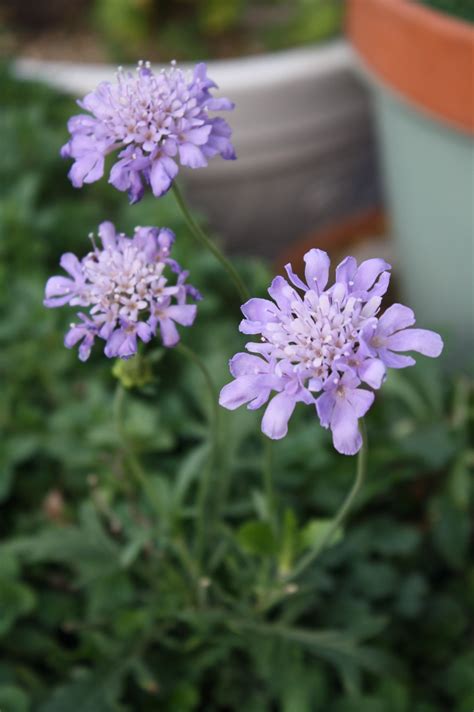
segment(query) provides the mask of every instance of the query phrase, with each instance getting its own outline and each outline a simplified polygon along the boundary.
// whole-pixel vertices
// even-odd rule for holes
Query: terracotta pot
[[[470,355],[474,346],[474,295],[472,271],[474,242],[474,26],[428,8],[413,0],[348,0],[348,32],[371,86],[378,130],[380,155],[396,255],[403,301],[414,308],[420,325],[438,327],[447,341],[446,355],[451,364],[472,366]]]
[[[444,121],[468,132],[474,133],[474,108],[473,93],[474,71],[474,28],[469,24],[428,8],[412,0],[350,0],[348,15],[348,31],[354,46],[372,71],[381,79],[415,105]]]

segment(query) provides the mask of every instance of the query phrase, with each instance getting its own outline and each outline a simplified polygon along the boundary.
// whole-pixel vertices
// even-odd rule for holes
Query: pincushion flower
[[[98,231],[102,249],[93,244],[93,248],[81,261],[73,253],[65,253],[59,263],[69,276],[53,276],[46,283],[44,304],[48,307],[59,307],[66,304],[88,310],[88,314],[78,311],[78,320],[70,325],[64,343],[69,349],[79,343],[79,359],[86,361],[96,338],[103,339],[106,343],[104,351],[107,357],[129,358],[137,352],[137,339],[147,343],[159,330],[163,344],[170,348],[178,343],[179,335],[176,325],[191,326],[196,316],[196,305],[187,303],[188,297],[199,301],[199,292],[186,281],[189,274],[169,255],[175,238],[168,228],[137,227],[132,238],[117,233],[112,222],[102,222]]]
[[[199,168],[206,166],[209,158],[218,155],[225,159],[235,159],[235,152],[230,140],[231,129],[223,118],[211,116],[209,112],[233,109],[234,105],[228,99],[212,97],[210,90],[217,86],[207,75],[205,63],[197,64],[190,75],[172,64],[170,68],[155,74],[148,63],[140,62],[135,74],[118,69],[116,83],[104,82],[77,103],[88,113],[73,116],[67,123],[71,138],[61,149],[62,157],[75,159],[68,176],[75,188],[98,180],[103,176],[105,156],[119,150],[118,160],[111,169],[109,182],[121,191],[128,191],[130,201],[134,203],[140,200],[148,183],[157,198],[169,189],[178,172],[178,165]]]
[[[379,315],[382,298],[388,287],[391,267],[382,259],[369,259],[358,265],[353,257],[346,258],[336,267],[335,283],[328,288],[330,261],[326,252],[312,248],[305,256],[305,282],[295,274],[290,265],[286,266],[288,280],[279,276],[274,279],[268,291],[271,299],[252,298],[241,307],[244,316],[239,329],[245,334],[260,335],[261,341],[246,343],[247,353],[238,353],[230,360],[230,370],[234,380],[222,388],[219,404],[231,410],[245,404],[251,409],[259,408],[269,401],[262,419],[262,431],[273,440],[286,436],[289,419],[298,401],[314,406],[322,427],[331,429],[335,448],[343,454],[353,455],[361,448],[362,440],[357,421],[370,409],[374,399],[374,391],[382,385],[388,368],[402,368],[413,364],[415,360],[399,351],[416,351],[430,357],[437,357],[444,346],[439,335],[429,330],[412,328],[415,318],[413,312],[403,305],[395,304]]]

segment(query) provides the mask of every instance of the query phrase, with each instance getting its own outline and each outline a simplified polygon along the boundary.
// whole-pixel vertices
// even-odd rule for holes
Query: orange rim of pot
[[[347,19],[348,32],[354,47],[374,74],[418,107],[462,130],[474,133],[474,27],[467,22],[455,19],[444,13],[430,9],[413,0],[350,0]]]

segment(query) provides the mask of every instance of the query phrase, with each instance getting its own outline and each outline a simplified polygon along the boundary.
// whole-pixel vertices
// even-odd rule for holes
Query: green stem
[[[356,476],[352,487],[344,501],[322,541],[317,548],[307,553],[295,567],[291,573],[285,580],[290,580],[297,577],[312,564],[317,557],[331,542],[336,532],[343,523],[349,512],[365,479],[367,466],[367,454],[368,450],[365,423],[361,420],[360,425],[362,436],[362,445],[358,454]]]
[[[157,518],[153,528],[156,530],[162,516],[162,505],[157,492],[144,471],[129,442],[123,419],[123,408],[126,392],[122,385],[118,382],[113,405],[113,414],[116,427],[124,453],[130,469],[137,483],[142,489],[146,499],[151,503]],[[190,578],[195,584],[198,597],[201,593],[195,567],[192,558],[188,552],[184,541],[180,539],[172,541],[172,549],[182,565],[184,570]]]
[[[273,485],[272,469],[272,441],[266,436],[262,434],[263,444],[263,465],[262,470],[264,491],[267,502],[268,512],[270,523],[275,533],[277,527],[275,505],[275,497]]]
[[[200,481],[200,487],[198,497],[197,552],[198,550],[198,561],[201,561],[204,549],[206,526],[210,526],[210,521],[208,515],[208,502],[213,468],[217,466],[220,460],[219,425],[219,415],[218,398],[211,375],[204,363],[194,351],[181,342],[176,346],[176,350],[191,361],[198,367],[202,374],[206,383],[210,395],[211,405],[211,415],[210,424],[212,443],[212,457]]]
[[[237,271],[232,264],[222,253],[209,238],[195,220],[192,215],[176,182],[173,182],[173,191],[177,202],[182,212],[190,230],[196,239],[204,245],[217,259],[228,273],[235,285],[243,301],[247,301],[250,296],[248,290]]]
[[[151,503],[158,517],[161,518],[161,504],[155,490],[149,481],[144,471],[129,442],[125,429],[123,419],[123,408],[125,396],[125,390],[121,384],[117,383],[113,407],[113,414],[117,432],[130,470],[139,486],[142,488],[147,498]]]

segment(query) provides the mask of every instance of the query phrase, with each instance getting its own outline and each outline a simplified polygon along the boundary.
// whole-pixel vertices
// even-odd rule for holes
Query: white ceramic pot
[[[211,225],[225,240],[229,248],[236,251],[274,255],[293,240],[333,220],[369,209],[379,202],[371,125],[367,94],[356,74],[351,50],[343,40],[261,56],[209,62],[209,74],[219,85],[222,93],[237,103],[235,111],[228,115],[238,156],[234,163],[215,158],[207,170],[183,170],[182,175],[191,203],[208,216]],[[44,80],[59,88],[81,96],[105,79],[113,79],[115,67],[18,59],[15,68],[20,76]]]

